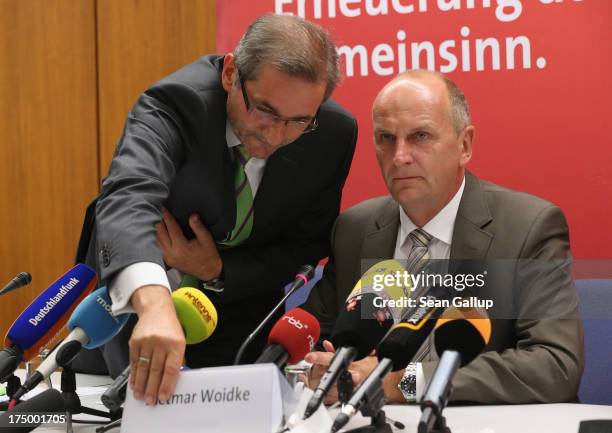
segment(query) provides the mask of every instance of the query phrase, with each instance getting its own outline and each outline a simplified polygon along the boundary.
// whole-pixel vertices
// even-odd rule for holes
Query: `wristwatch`
[[[398,388],[407,402],[412,403],[416,402],[416,385],[417,363],[409,363],[405,369],[403,376],[398,385]]]
[[[205,281],[200,281],[200,286],[201,290],[207,290],[219,293],[223,292],[224,288],[224,281],[220,278],[216,278],[211,280]]]
[[[222,265],[219,276],[210,280],[200,280],[200,290],[206,290],[211,291],[217,293],[222,293],[224,290],[224,273],[225,269],[223,265]]]

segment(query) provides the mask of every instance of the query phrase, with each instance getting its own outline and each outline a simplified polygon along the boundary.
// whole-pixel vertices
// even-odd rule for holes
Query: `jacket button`
[[[100,253],[102,261],[102,265],[107,268],[110,264],[110,257],[108,252],[108,248],[105,246],[101,249]]]

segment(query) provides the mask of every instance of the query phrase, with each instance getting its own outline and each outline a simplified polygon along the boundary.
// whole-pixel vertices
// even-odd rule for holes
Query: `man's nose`
[[[263,132],[264,137],[267,143],[276,149],[285,143],[286,139],[286,130],[285,123],[281,121],[282,122],[276,122],[267,126]]]
[[[398,166],[411,163],[414,161],[413,154],[413,146],[404,139],[398,139],[395,148],[394,152],[393,159],[394,164]]]

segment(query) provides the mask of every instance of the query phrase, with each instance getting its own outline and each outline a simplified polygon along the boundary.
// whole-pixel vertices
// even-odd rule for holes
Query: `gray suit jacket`
[[[221,240],[235,227],[236,205],[232,163],[225,136],[227,95],[221,84],[223,56],[208,55],[184,67],[153,85],[143,93],[129,114],[101,193],[89,210],[84,227],[77,258],[95,267],[104,284],[129,265],[139,262],[152,262],[164,266],[162,254],[156,242],[155,225],[161,220],[160,209],[163,204],[176,217],[187,237],[194,237],[187,221],[192,213],[197,212],[215,240]],[[263,177],[254,201],[254,221],[251,236],[240,246],[219,251],[223,264],[225,290],[219,294],[207,292],[218,312],[219,320],[215,333],[205,343],[188,346],[186,357],[190,367],[231,364],[238,346],[281,298],[283,286],[291,280],[301,265],[316,263],[328,254],[328,236],[339,211],[342,190],[355,149],[357,130],[356,120],[335,101],[329,99],[321,105],[318,117],[319,127],[277,151],[268,158]],[[132,328],[128,327],[105,348],[107,363],[111,365],[119,358],[119,365],[111,368],[111,374],[119,373],[127,362],[127,342]],[[265,329],[260,338],[251,345],[247,354],[259,354],[267,333]],[[115,295],[127,297],[125,291],[118,288]],[[109,350],[115,344],[118,350]]]
[[[459,371],[454,379],[451,400],[487,403],[521,403],[566,401],[575,400],[583,367],[583,338],[581,322],[579,318],[577,293],[570,274],[571,257],[567,224],[561,210],[552,204],[536,197],[503,188],[466,173],[466,184],[459,208],[453,234],[450,256],[454,274],[475,266],[486,267],[488,274],[484,288],[465,291],[464,296],[474,295],[494,300],[494,306],[488,311],[492,319],[492,335],[484,353]],[[365,269],[361,269],[362,259],[383,259],[393,257],[399,225],[399,205],[389,196],[368,200],[342,213],[336,222],[332,236],[332,255],[321,280],[312,291],[304,307],[320,318],[324,335],[328,335],[347,296]],[[423,366],[428,380],[436,363],[426,361]]]

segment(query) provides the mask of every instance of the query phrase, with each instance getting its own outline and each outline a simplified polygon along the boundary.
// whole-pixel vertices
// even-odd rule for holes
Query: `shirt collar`
[[[465,176],[460,187],[456,193],[443,209],[421,228],[434,238],[449,245],[451,244],[454,226],[459,206],[465,185]],[[399,205],[400,219],[400,237],[404,243],[410,232],[418,228],[406,214],[402,207]]]

